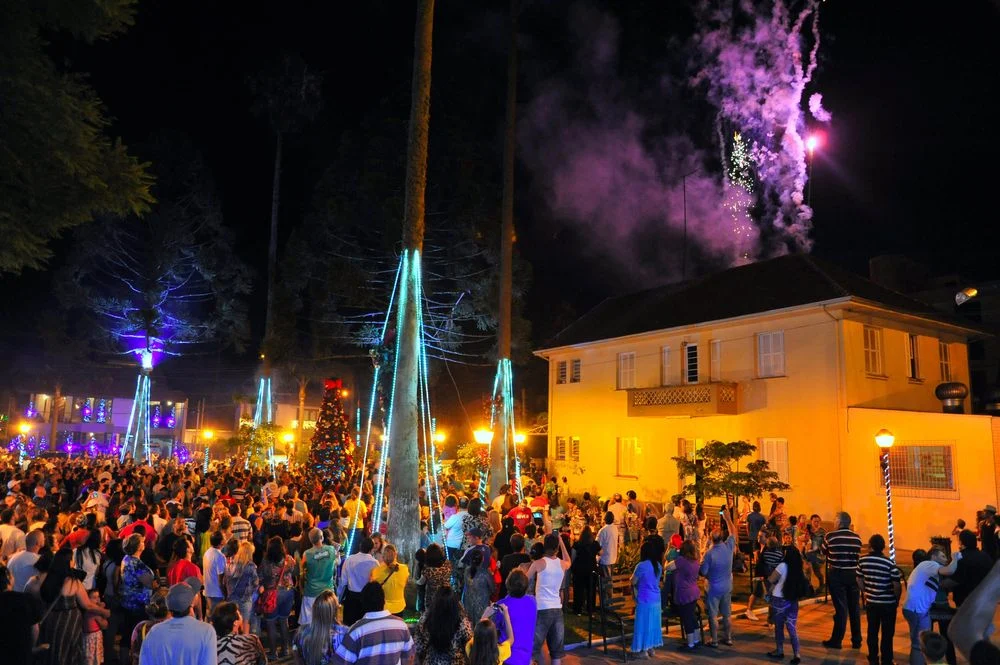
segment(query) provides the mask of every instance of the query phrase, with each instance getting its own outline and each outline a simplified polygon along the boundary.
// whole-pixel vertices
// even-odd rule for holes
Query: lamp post
[[[294,442],[295,436],[292,432],[287,432],[281,437],[286,445],[286,456],[289,469],[292,467],[292,456],[294,449]]]
[[[210,442],[214,437],[214,431],[209,429],[205,430],[201,430],[200,434],[203,442],[204,450],[203,471],[207,474],[209,466],[210,451],[209,450]]]
[[[881,464],[885,489],[888,531],[887,532],[888,537],[889,557],[895,563],[894,530],[892,511],[892,505],[890,475],[890,450],[894,443],[895,437],[889,430],[883,428],[878,431],[875,436],[875,442],[881,452]]]
[[[493,431],[485,428],[481,428],[473,431],[474,439],[477,444],[487,445],[491,445],[494,435]],[[480,473],[479,495],[485,498],[487,490],[488,470]]]

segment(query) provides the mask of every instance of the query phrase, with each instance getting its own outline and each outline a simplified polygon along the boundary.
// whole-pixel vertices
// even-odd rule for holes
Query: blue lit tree
[[[244,296],[250,292],[250,271],[232,254],[233,235],[223,224],[220,202],[214,194],[211,178],[202,160],[186,142],[175,137],[163,137],[151,144],[150,153],[163,157],[154,168],[158,178],[154,191],[158,201],[151,213],[140,219],[132,217],[104,217],[75,231],[71,261],[60,271],[58,292],[65,310],[81,322],[81,334],[86,334],[97,353],[134,355],[142,369],[137,388],[137,404],[148,401],[148,375],[161,356],[180,355],[195,345],[211,343],[231,345],[241,351],[249,336]],[[138,424],[149,420],[139,413]]]

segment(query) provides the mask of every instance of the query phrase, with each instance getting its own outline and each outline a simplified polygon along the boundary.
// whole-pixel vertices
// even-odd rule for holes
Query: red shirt
[[[147,549],[155,548],[157,535],[153,526],[146,521],[135,521],[126,526],[119,532],[118,537],[123,540],[127,538],[134,532],[137,525],[143,525],[146,531],[145,536],[145,545]]]
[[[167,567],[167,575],[168,583],[172,585],[185,581],[189,577],[201,578],[201,572],[195,564],[185,559],[179,559]]]
[[[80,547],[85,544],[91,532],[87,529],[82,528],[78,528],[63,538],[60,544],[60,549],[75,549]]]
[[[525,532],[526,526],[533,521],[532,511],[528,507],[518,506],[511,510],[507,516],[513,520],[515,528],[523,535]]]

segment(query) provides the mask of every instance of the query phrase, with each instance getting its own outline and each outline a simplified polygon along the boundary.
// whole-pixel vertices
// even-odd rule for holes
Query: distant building
[[[986,336],[983,328],[809,256],[792,255],[724,271],[686,284],[662,287],[604,301],[536,353],[549,362],[548,469],[568,477],[573,495],[589,490],[604,496],[634,488],[643,500],[668,501],[686,482],[678,477],[673,456],[694,458],[707,441],[747,440],[758,446],[757,455],[793,487],[784,494],[789,514],[818,513],[831,520],[837,510],[848,510],[861,533],[886,532],[885,498],[875,434],[884,427],[896,435],[890,461],[898,548],[926,547],[930,536],[950,533],[957,516],[971,522],[977,509],[997,502],[1000,473],[1000,420],[970,414],[968,343]]]

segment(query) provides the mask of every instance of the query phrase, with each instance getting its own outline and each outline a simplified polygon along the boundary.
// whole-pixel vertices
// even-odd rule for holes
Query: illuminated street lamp
[[[889,558],[895,563],[894,530],[892,511],[891,486],[890,479],[890,457],[889,452],[894,443],[895,439],[894,435],[888,430],[883,428],[878,431],[875,436],[875,441],[881,452],[881,463],[886,496],[886,502],[888,534]]]
[[[514,443],[518,445],[525,443],[526,439],[526,434],[518,432],[514,436]]]
[[[476,443],[487,445],[491,444],[494,434],[492,430],[482,428],[476,430],[473,432]]]
[[[446,433],[439,431],[434,433],[433,439],[435,443],[443,443],[446,441],[447,437]]]

